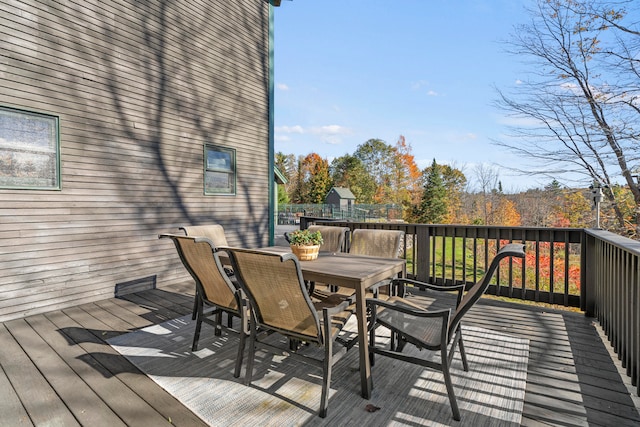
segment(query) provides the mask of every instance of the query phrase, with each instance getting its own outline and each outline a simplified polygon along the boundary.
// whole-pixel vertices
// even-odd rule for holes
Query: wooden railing
[[[588,316],[596,317],[633,384],[640,396],[640,243],[606,231],[589,229],[585,231],[586,238],[584,243],[585,251],[584,274],[586,282],[583,309]]]
[[[497,248],[509,242],[525,243],[527,256],[524,261],[511,260],[501,265],[487,293],[523,300],[550,303],[579,308],[588,316],[597,318],[640,395],[640,242],[602,230],[582,229],[448,225],[330,221],[326,219],[303,217],[300,226],[305,229],[312,221],[347,227],[351,230],[358,228],[404,230],[405,238],[402,256],[407,259],[407,274],[419,280],[446,285],[463,283],[472,284],[481,277]]]
[[[540,228],[450,225],[330,221],[331,224],[348,227],[352,230],[358,228],[403,230],[405,234],[403,257],[407,259],[407,274],[416,279],[444,285],[464,283],[470,285],[478,281],[499,247],[511,242],[521,242],[526,244],[527,257],[524,261],[514,260],[500,267],[488,291],[489,294],[534,301],[577,307],[581,305],[581,249],[584,233],[582,229],[559,228]],[[306,228],[310,222],[329,223],[326,219],[303,217],[300,228]]]

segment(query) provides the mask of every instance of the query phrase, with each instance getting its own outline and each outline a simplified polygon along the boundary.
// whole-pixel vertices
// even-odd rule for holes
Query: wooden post
[[[430,278],[430,229],[428,225],[416,225],[416,240],[414,249],[417,253],[415,270],[416,272],[417,280],[425,282],[429,282]]]

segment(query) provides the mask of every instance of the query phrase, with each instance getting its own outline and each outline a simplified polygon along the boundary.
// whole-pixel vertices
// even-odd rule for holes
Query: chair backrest
[[[323,243],[320,248],[320,251],[329,252],[342,252],[344,248],[345,237],[347,232],[348,232],[350,228],[344,227],[317,225],[312,225],[307,228],[313,232],[320,231],[323,239]]]
[[[202,298],[220,307],[238,311],[237,289],[224,271],[215,246],[211,240],[205,237],[182,236],[171,234],[162,234],[159,238],[170,238],[174,243],[182,263],[194,279],[199,292]]]
[[[397,258],[400,253],[400,248],[404,234],[401,230],[356,229],[352,232],[349,253],[359,255],[364,255],[388,258]]]
[[[205,237],[211,240],[216,247],[229,246],[225,234],[224,230],[222,226],[218,224],[207,224],[209,225],[184,226],[179,228],[184,231],[186,235],[196,237]]]
[[[280,254],[255,250],[232,248],[227,248],[239,284],[249,301],[254,314],[257,327],[264,326],[269,329],[275,330],[287,335],[299,337],[311,342],[322,343],[322,333],[320,327],[320,321],[305,285],[297,258],[292,253]]]
[[[492,260],[488,268],[482,278],[469,289],[463,296],[455,311],[454,315],[450,318],[449,329],[450,338],[459,325],[461,319],[466,313],[480,298],[486,291],[494,274],[498,267],[501,260],[508,257],[513,257],[524,258],[525,256],[523,244],[510,243],[500,249]]]

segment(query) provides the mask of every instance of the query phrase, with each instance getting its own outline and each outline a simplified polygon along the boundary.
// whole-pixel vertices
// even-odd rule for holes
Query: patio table
[[[316,260],[308,261],[300,261],[303,278],[308,281],[324,283],[354,289],[356,298],[356,314],[358,334],[359,360],[359,366],[361,381],[361,394],[363,398],[370,399],[372,386],[368,344],[366,305],[366,291],[373,285],[383,280],[392,278],[398,275],[404,276],[406,269],[406,260],[398,258],[384,258],[354,255],[346,253],[337,253],[321,252]],[[281,253],[291,252],[289,247],[283,246],[272,246],[260,249]]]

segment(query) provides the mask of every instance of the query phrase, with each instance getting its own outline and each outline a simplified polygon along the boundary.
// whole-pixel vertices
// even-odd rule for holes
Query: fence
[[[341,209],[329,204],[278,204],[278,225],[298,224],[302,216],[329,219],[337,219],[364,222],[385,220],[383,221],[402,220],[402,209],[399,205],[385,204],[357,204],[353,205],[348,209]]]

